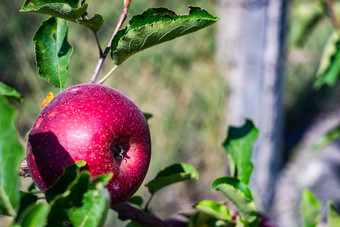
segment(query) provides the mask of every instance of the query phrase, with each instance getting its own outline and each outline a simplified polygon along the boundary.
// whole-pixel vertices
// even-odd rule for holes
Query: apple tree
[[[157,217],[157,212],[152,209],[153,196],[162,189],[176,183],[188,180],[198,180],[198,172],[194,166],[184,163],[173,163],[158,172],[154,178],[144,185],[149,192],[149,197],[132,196],[142,183],[149,165],[151,148],[149,131],[147,120],[153,115],[146,113],[142,113],[130,99],[115,89],[102,85],[111,74],[129,57],[139,52],[162,43],[199,30],[216,23],[219,19],[200,7],[190,6],[188,14],[180,15],[167,8],[150,8],[132,17],[127,26],[122,28],[132,0],[125,0],[121,16],[106,46],[102,48],[98,41],[98,34],[104,22],[103,17],[99,14],[89,15],[87,11],[89,6],[85,1],[67,0],[51,0],[47,1],[25,0],[20,11],[48,15],[47,19],[43,21],[33,37],[36,63],[40,78],[47,80],[50,85],[62,89],[58,95],[49,94],[43,102],[43,109],[29,132],[26,150],[17,137],[15,123],[17,113],[12,102],[22,102],[22,96],[14,89],[1,82],[0,83],[0,214],[9,218],[11,226],[103,226],[110,208],[118,213],[118,218],[127,222],[127,226],[262,226],[274,226],[272,222],[255,207],[254,196],[248,185],[254,167],[251,161],[253,145],[260,132],[249,119],[240,127],[229,127],[226,138],[222,145],[230,161],[229,170],[231,176],[223,176],[212,181],[210,189],[225,196],[226,201],[203,200],[193,205],[195,212],[183,215],[187,220],[163,220]],[[100,55],[95,69],[87,84],[77,85],[64,89],[69,76],[68,69],[73,49],[68,40],[68,23],[76,23],[89,29],[94,34]],[[317,200],[307,192],[301,208],[306,211],[306,219],[311,212],[317,213],[319,208]],[[104,62],[108,56],[113,61],[114,66],[103,78],[98,78]],[[19,191],[20,177],[32,177],[32,184],[23,191]],[[338,223],[340,217],[330,203],[329,208],[332,222]],[[306,223],[314,223],[315,220],[308,219]]]

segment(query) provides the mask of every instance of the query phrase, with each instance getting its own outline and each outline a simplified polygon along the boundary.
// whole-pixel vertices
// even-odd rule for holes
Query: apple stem
[[[118,65],[115,65],[102,79],[98,82],[96,83],[100,84],[103,84],[106,80],[118,67]]]
[[[95,70],[90,81],[90,83],[95,83],[98,76],[99,72],[101,69],[106,57],[110,50],[112,40],[118,31],[122,26],[127,16],[128,9],[130,5],[131,1],[132,0],[125,0],[124,3],[124,7],[120,16],[120,18],[110,39],[103,53],[101,54]]]
[[[129,219],[136,222],[149,227],[170,227],[170,225],[160,219],[152,214],[149,213],[132,206],[125,202],[123,203],[118,205],[112,208],[114,210],[119,213],[119,219],[124,221]]]

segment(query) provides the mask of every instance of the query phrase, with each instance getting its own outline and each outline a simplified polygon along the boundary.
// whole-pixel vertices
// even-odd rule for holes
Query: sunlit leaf
[[[231,216],[227,207],[223,204],[219,203],[215,201],[207,200],[203,200],[195,205],[194,208],[216,218],[216,219],[225,220],[231,220]]]
[[[20,93],[18,92],[13,88],[5,84],[0,81],[0,95],[7,97],[9,100],[13,100],[21,102],[22,101],[22,97]]]
[[[198,179],[198,173],[196,169],[192,166],[188,164],[182,163],[177,163],[165,168],[165,169],[159,172],[153,180],[146,184],[151,194],[153,194],[159,190],[171,184],[187,180],[194,179]]]
[[[36,203],[38,204],[34,204],[29,207],[23,212],[21,224],[22,227],[42,227],[46,226],[47,219],[48,213],[50,209],[48,205],[43,203]]]
[[[236,223],[230,220],[224,220],[218,219],[204,212],[198,212],[193,215],[189,217],[188,227],[235,227],[236,225]],[[239,226],[244,226],[242,225],[241,225]]]
[[[163,8],[151,8],[140,14],[133,17],[129,22],[129,26],[118,31],[113,40],[111,46],[111,56],[116,65],[120,64],[130,56],[140,51],[156,45],[190,33],[194,32],[210,25],[218,21],[220,19],[213,16],[203,9],[191,6],[189,9],[189,15],[184,15],[180,16],[170,10]]]
[[[20,192],[21,199],[20,200],[20,204],[16,219],[16,222],[22,222],[20,221],[22,218],[22,214],[26,209],[27,208],[32,205],[36,203],[38,199],[39,198],[35,195],[30,193],[23,192]]]
[[[42,23],[35,35],[33,39],[35,46],[36,61],[39,72],[40,77],[46,80],[51,84],[56,87],[63,88],[69,78],[69,74],[67,70],[69,65],[70,58],[73,50],[71,45],[68,43],[67,38],[68,28],[67,21],[53,17],[51,17]]]
[[[229,127],[227,138],[225,140],[222,145],[228,155],[231,159],[230,166],[230,171],[232,175],[247,184],[248,184],[250,178],[254,167],[251,161],[252,153],[252,149],[253,145],[259,134],[259,131],[250,120],[246,120],[245,124],[240,127]]]
[[[335,141],[340,138],[340,125],[337,125],[337,126],[329,131],[319,140],[314,144],[314,148],[316,149],[320,149]]]
[[[243,219],[250,223],[256,220],[257,216],[257,212],[255,206],[251,192],[248,187],[245,183],[235,178],[229,177],[223,177],[214,180],[212,184],[212,191],[216,190],[219,191],[227,197],[236,207],[242,218]]]
[[[319,88],[323,85],[334,86],[336,83],[340,75],[340,36],[338,32],[334,31],[329,38],[324,48],[319,65],[319,67],[317,73],[317,77],[315,83],[315,88]]]
[[[306,227],[316,227],[319,221],[320,221],[321,213],[320,215],[321,209],[321,204],[313,194],[308,190],[304,190],[302,194],[302,198],[301,209],[303,220],[303,226]]]
[[[87,12],[88,4],[79,5],[79,0],[51,0],[47,1],[35,0],[26,0],[22,6],[21,12],[32,12],[50,15],[51,16],[56,17],[77,23],[87,27],[94,31],[98,31],[102,25],[103,25],[104,21],[102,16],[97,14],[89,18]]]
[[[24,155],[24,151],[23,147],[19,141],[17,135],[15,127],[15,120],[17,113],[15,109],[9,104],[5,96],[0,95],[0,213],[2,214],[14,216],[16,215],[19,208],[20,195],[19,190],[19,186],[18,167]],[[18,97],[18,95],[14,93],[14,97]]]
[[[328,202],[328,211],[327,226],[330,227],[339,227],[340,225],[340,216],[339,212],[334,206],[332,202]]]

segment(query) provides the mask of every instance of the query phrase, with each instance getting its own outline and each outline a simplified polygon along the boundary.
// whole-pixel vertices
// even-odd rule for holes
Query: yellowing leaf
[[[54,96],[52,92],[49,92],[49,93],[44,100],[41,105],[42,105],[42,109],[43,108],[52,100]]]

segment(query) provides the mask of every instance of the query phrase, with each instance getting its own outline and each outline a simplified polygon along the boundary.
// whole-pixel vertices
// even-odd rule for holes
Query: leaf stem
[[[128,9],[130,5],[131,1],[132,0],[125,0],[124,5],[124,7],[120,16],[120,18],[110,39],[104,51],[100,56],[100,58],[98,62],[95,70],[93,75],[92,76],[90,83],[95,83],[98,76],[99,72],[101,69],[106,57],[110,50],[112,40],[118,31],[122,26],[127,16]]]
[[[334,12],[333,1],[334,0],[326,0],[327,7],[330,18],[333,25],[336,30],[340,30],[340,26],[338,21]]]
[[[170,225],[165,222],[152,214],[136,208],[132,206],[125,202],[114,207],[113,208],[119,215],[119,219],[124,220],[130,219],[131,220],[139,223],[146,226],[151,227],[170,227]]]
[[[146,204],[145,203],[144,211],[146,211],[147,212],[149,208],[149,206],[153,197],[154,193],[153,195],[152,193],[148,200]]]
[[[118,65],[116,65],[102,78],[104,79],[102,79],[97,83],[99,84],[103,84],[106,80],[118,67]]]

